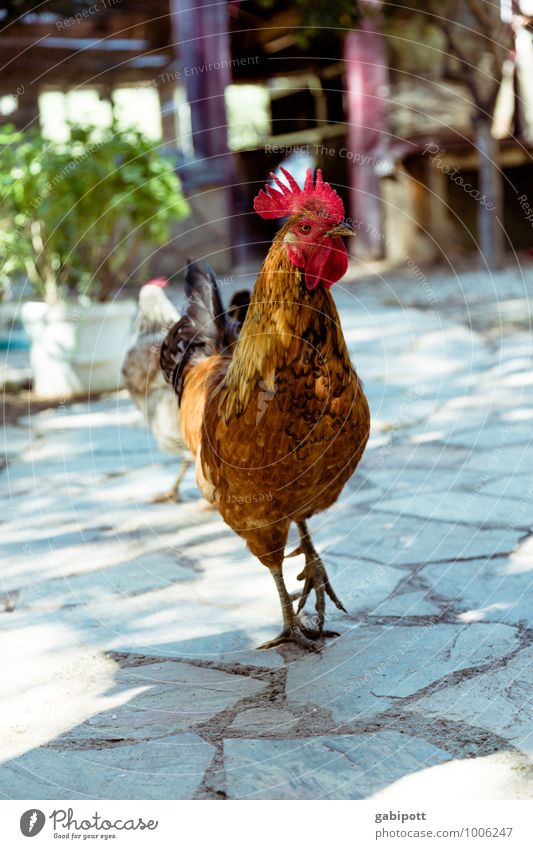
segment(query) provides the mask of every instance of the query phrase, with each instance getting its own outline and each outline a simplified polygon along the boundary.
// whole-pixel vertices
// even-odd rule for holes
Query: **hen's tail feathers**
[[[247,290],[238,290],[232,298],[227,312],[224,308],[217,279],[207,264],[205,272],[194,260],[189,260],[185,280],[185,292],[187,303],[184,314],[170,329],[161,346],[160,362],[163,373],[167,382],[173,385],[180,403],[187,366],[193,365],[205,357],[228,350],[237,339],[249,306],[250,294]]]

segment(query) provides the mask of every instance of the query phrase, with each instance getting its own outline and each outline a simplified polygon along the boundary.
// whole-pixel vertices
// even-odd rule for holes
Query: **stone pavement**
[[[533,769],[532,648],[533,504],[531,428],[533,417],[529,289],[532,267],[493,278],[478,273],[361,279],[334,287],[346,335],[373,412],[373,436],[362,463],[336,506],[311,522],[313,536],[349,614],[328,606],[328,624],[342,634],[314,656],[292,645],[262,653],[254,647],[277,633],[280,622],[277,595],[269,574],[197,494],[192,474],[186,479],[184,504],[151,505],[150,497],[170,483],[177,467],[172,457],[162,455],[125,394],[46,411],[7,428],[3,471],[0,648],[3,659],[0,792],[4,798],[215,798],[380,799],[531,798]],[[300,557],[286,563],[288,588],[296,589]]]

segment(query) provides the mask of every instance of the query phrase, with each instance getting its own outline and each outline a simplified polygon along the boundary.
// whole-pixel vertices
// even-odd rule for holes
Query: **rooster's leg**
[[[275,638],[265,643],[258,648],[263,649],[267,649],[272,648],[287,642],[293,642],[310,651],[317,651],[317,647],[312,639],[320,636],[318,631],[314,631],[304,628],[299,621],[294,611],[291,599],[285,585],[281,568],[277,569],[271,569],[271,573],[275,581],[279,596],[282,610],[283,620],[283,631]]]
[[[184,477],[191,465],[191,461],[184,459],[180,471],[171,489],[167,492],[156,495],[152,499],[152,503],[163,503],[167,501],[180,501],[179,488]]]
[[[298,607],[298,613],[302,610],[312,589],[316,592],[316,608],[318,616],[318,625],[319,635],[326,634],[323,630],[325,614],[325,595],[327,594],[337,607],[345,612],[345,608],[333,590],[323,563],[313,544],[305,521],[301,521],[297,523],[300,534],[300,546],[296,553],[304,553],[306,562],[303,571],[297,576],[299,580],[305,581]]]

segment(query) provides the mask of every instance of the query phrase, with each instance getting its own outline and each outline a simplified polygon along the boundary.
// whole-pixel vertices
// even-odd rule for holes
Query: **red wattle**
[[[308,289],[312,291],[321,281],[328,289],[343,276],[346,271],[348,262],[346,249],[341,237],[330,239],[323,239],[324,247],[314,250],[305,262],[305,281]]]
[[[340,237],[336,237],[330,241],[333,243],[331,251],[322,273],[322,281],[326,288],[330,288],[336,282],[341,279],[346,272],[348,265],[348,257],[345,245]]]
[[[320,249],[314,250],[305,263],[305,279],[306,285],[309,290],[313,290],[323,279],[324,268],[327,264],[331,250],[328,246]]]

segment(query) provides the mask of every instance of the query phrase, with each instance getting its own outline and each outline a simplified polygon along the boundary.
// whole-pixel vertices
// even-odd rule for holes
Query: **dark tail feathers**
[[[185,281],[185,292],[187,303],[184,315],[170,329],[162,344],[160,356],[161,367],[166,380],[173,386],[181,403],[186,366],[206,357],[227,350],[237,339],[246,316],[250,300],[250,292],[246,290],[239,290],[232,296],[227,312],[224,308],[218,282],[211,268],[205,263],[206,271],[202,270],[197,263],[189,258]]]

